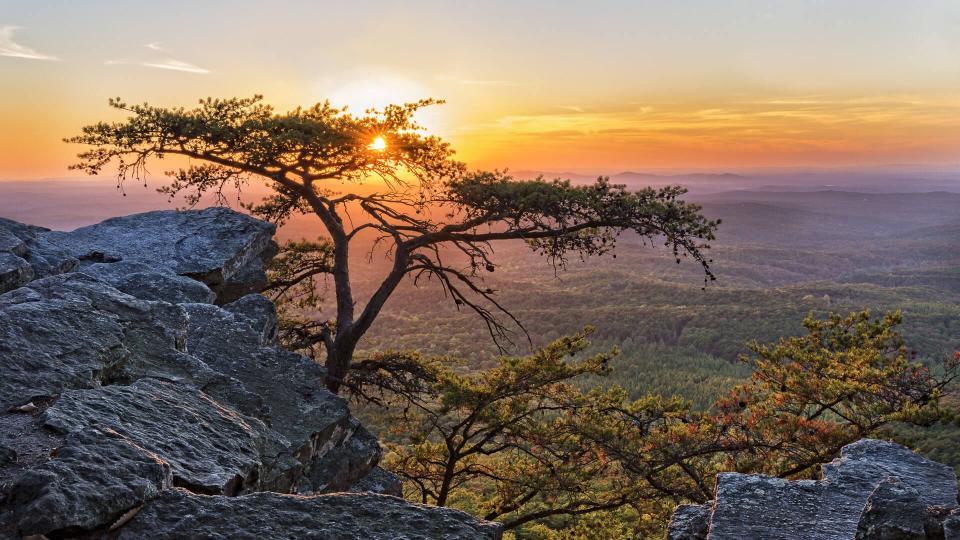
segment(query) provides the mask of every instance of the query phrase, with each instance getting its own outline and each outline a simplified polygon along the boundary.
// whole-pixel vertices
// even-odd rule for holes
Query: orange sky
[[[941,1],[645,2],[611,0],[577,3],[492,1],[470,6],[446,2],[357,1],[337,8],[310,2],[167,2],[159,4],[0,1],[0,179],[72,176],[66,169],[76,151],[60,141],[87,123],[115,117],[105,104],[109,96],[167,105],[192,105],[199,97],[262,94],[281,109],[325,99],[360,107],[433,96],[449,102],[421,116],[423,123],[455,144],[461,158],[474,167],[596,172],[661,168],[726,170],[774,166],[872,166],[889,164],[956,165],[960,148],[960,3]]]

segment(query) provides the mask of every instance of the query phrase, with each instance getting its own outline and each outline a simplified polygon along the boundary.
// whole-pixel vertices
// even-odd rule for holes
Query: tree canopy
[[[422,502],[455,506],[489,519],[501,520],[509,530],[537,525],[552,528],[576,527],[585,514],[615,512],[614,528],[642,537],[660,532],[675,504],[687,501],[703,502],[712,499],[716,472],[765,473],[780,477],[812,477],[820,464],[833,458],[842,446],[878,433],[893,421],[924,425],[951,414],[939,406],[944,388],[957,376],[958,358],[946,358],[938,374],[912,360],[895,328],[902,320],[897,312],[873,319],[867,311],[846,315],[804,321],[808,334],[767,344],[753,343],[743,361],[752,367],[752,378],[715,402],[709,410],[696,410],[684,399],[650,394],[631,401],[621,387],[585,389],[577,380],[581,375],[606,375],[613,351],[588,354],[588,332],[565,337],[525,357],[504,357],[494,368],[463,374],[446,358],[424,358],[414,353],[386,353],[352,371],[350,386],[363,388],[365,381],[389,375],[383,363],[418,364],[421,368],[416,379],[374,386],[392,389],[382,398],[387,405],[389,454],[384,464],[405,479],[407,496]]]
[[[145,179],[148,162],[168,156],[189,157],[191,166],[168,172],[169,180],[160,190],[172,197],[184,196],[188,204],[197,204],[206,193],[223,202],[229,189],[242,190],[251,180],[265,181],[274,194],[248,208],[263,218],[280,223],[295,214],[314,214],[323,228],[318,242],[289,245],[284,261],[296,264],[312,261],[311,270],[298,272],[293,267],[277,270],[281,280],[275,296],[280,299],[300,291],[295,285],[325,272],[333,278],[336,312],[329,320],[300,321],[290,328],[302,346],[322,344],[326,354],[327,386],[336,392],[342,384],[356,347],[404,277],[438,282],[457,307],[476,311],[497,344],[511,343],[511,328],[524,328],[492,290],[482,284],[482,273],[496,270],[491,243],[503,240],[522,240],[560,269],[570,255],[584,257],[610,252],[618,235],[630,231],[652,242],[663,242],[679,260],[687,255],[704,267],[706,279],[713,279],[705,252],[718,224],[701,216],[698,206],[682,201],[683,188],[642,189],[633,193],[602,178],[592,185],[574,185],[564,180],[516,180],[504,172],[472,171],[453,158],[453,150],[441,139],[423,133],[413,116],[421,108],[439,103],[433,99],[354,114],[325,102],[279,114],[259,96],[245,99],[205,99],[194,109],[131,105],[115,98],[109,105],[128,114],[124,121],[92,124],[67,141],[88,146],[74,167],[94,175],[114,163],[121,186],[127,178]],[[373,236],[373,246],[382,246],[392,261],[377,290],[359,303],[351,282],[350,245],[363,233]],[[368,194],[334,192],[336,186],[373,177],[383,181],[383,190]]]

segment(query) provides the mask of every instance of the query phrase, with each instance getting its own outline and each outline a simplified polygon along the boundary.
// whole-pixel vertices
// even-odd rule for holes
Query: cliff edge
[[[59,232],[0,219],[0,537],[99,538],[500,538],[499,526],[454,510],[412,504],[400,498],[397,478],[377,467],[382,452],[375,438],[350,414],[345,400],[323,389],[324,368],[277,345],[274,305],[256,293],[266,285],[265,265],[276,252],[273,226],[228,209],[211,208],[198,211],[160,211],[115,218],[70,232]]]

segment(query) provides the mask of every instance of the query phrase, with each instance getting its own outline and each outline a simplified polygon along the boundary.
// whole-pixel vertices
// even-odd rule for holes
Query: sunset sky
[[[603,173],[623,170],[686,169],[730,170],[757,167],[848,167],[908,164],[948,167],[960,164],[960,1],[616,1],[455,1],[247,2],[0,1],[0,179],[75,176],[66,167],[77,150],[60,141],[85,124],[117,116],[105,104],[113,96],[160,105],[192,105],[201,97],[247,96],[260,92],[281,110],[326,99],[360,108],[430,96],[447,100],[447,104],[421,116],[423,123],[452,142],[470,166]]]

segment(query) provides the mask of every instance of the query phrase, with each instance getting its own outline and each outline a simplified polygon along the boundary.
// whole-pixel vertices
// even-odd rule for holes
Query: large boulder
[[[892,442],[864,439],[843,448],[838,458],[822,467],[822,479],[793,481],[761,475],[726,473],[718,475],[714,501],[702,507],[681,506],[675,513],[669,531],[670,540],[698,538],[704,529],[709,540],[730,540],[742,538],[832,540],[840,539],[923,538],[929,528],[936,537],[943,529],[939,522],[931,526],[928,517],[935,514],[931,509],[946,510],[957,507],[957,477],[950,467],[924,459],[906,448]]]
[[[223,208],[191,212],[156,212],[114,219],[66,234],[0,220],[0,539],[36,534],[56,538],[108,536],[145,537],[287,537],[296,536],[422,538],[498,536],[499,528],[457,512],[415,505],[369,492],[400,494],[399,480],[376,466],[382,454],[377,440],[352,417],[345,401],[324,389],[324,369],[311,360],[277,346],[277,318],[271,301],[252,293],[263,286],[265,261],[273,254],[272,226]],[[364,492],[340,498],[324,493]]]
[[[276,245],[272,238],[276,226],[225,208],[214,207],[196,211],[157,211],[114,218],[69,232],[51,232],[44,235],[47,240],[80,260],[82,264],[120,262],[146,263],[158,272],[167,271],[203,282],[216,293],[218,303],[226,303],[249,293],[259,291],[265,284],[264,263],[276,253]]]
[[[27,283],[33,279],[34,275],[33,269],[27,261],[12,251],[0,251],[0,291],[5,291],[13,289]],[[4,240],[0,237],[0,241]]]
[[[119,539],[139,539],[147,537],[159,540],[189,538],[232,539],[292,538],[303,539],[397,539],[494,540],[500,538],[500,528],[496,524],[479,521],[467,514],[456,510],[418,505],[391,496],[368,494],[339,494],[308,497],[263,493],[234,497],[213,497],[197,496],[181,490],[168,490],[144,506],[131,521],[119,529]]]

